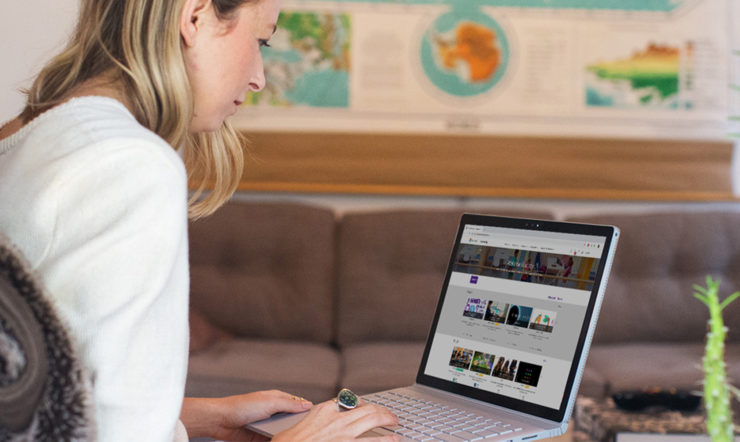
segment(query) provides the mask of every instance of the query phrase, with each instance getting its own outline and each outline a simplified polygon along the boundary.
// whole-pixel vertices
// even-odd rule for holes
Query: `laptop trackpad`
[[[253,431],[268,437],[272,437],[278,433],[292,427],[302,420],[308,412],[305,412],[293,414],[291,413],[279,413],[267,419],[247,425],[247,428]]]
[[[307,412],[304,412],[295,414],[285,413],[279,413],[265,420],[248,425],[247,428],[260,434],[271,437],[280,432],[288,429],[294,426],[304,418]],[[372,431],[368,431],[360,436],[360,438],[373,437],[379,437],[385,434]]]

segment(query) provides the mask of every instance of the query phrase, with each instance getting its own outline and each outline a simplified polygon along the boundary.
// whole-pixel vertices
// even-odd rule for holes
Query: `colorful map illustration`
[[[434,47],[435,59],[441,69],[455,71],[462,80],[472,83],[489,81],[499,66],[500,52],[496,44],[496,35],[494,31],[483,26],[469,22],[461,22],[454,30],[447,35],[439,34],[434,36]]]
[[[468,97],[485,93],[496,85],[505,73],[509,57],[509,45],[503,30],[494,19],[474,9],[467,10],[454,10],[439,17],[426,32],[421,42],[421,63],[425,74],[434,86],[451,95],[461,97]]]
[[[234,124],[243,129],[313,131],[471,133],[534,136],[584,136],[608,137],[717,139],[727,134],[727,110],[734,95],[728,93],[729,72],[738,64],[726,58],[734,37],[725,18],[737,16],[733,2],[697,0],[286,0],[269,48],[263,48],[267,85],[261,93],[247,95],[243,108],[234,116]]]
[[[282,11],[277,24],[278,30],[270,41],[270,47],[263,49],[266,83],[265,89],[261,92],[248,94],[244,105],[298,106],[349,108],[349,87],[351,36],[351,20],[348,14]]]
[[[678,108],[679,77],[680,65],[680,48],[672,46],[650,43],[645,49],[634,52],[631,56],[611,61],[598,62],[587,66],[586,91],[586,105],[596,107],[639,107]]]

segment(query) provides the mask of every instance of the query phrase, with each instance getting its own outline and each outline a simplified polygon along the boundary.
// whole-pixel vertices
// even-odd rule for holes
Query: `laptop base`
[[[399,395],[413,400],[428,401],[443,405],[468,414],[472,414],[504,423],[499,435],[492,435],[484,433],[474,436],[459,433],[461,437],[455,437],[461,442],[467,440],[473,440],[486,434],[485,441],[497,441],[534,440],[557,436],[564,433],[566,426],[543,420],[540,426],[532,424],[532,417],[507,410],[488,404],[472,401],[468,398],[459,398],[452,394],[436,390],[419,385],[405,387],[377,393],[361,397],[366,402],[365,397],[372,398],[386,394]],[[288,429],[300,422],[308,412],[294,414],[280,413],[265,420],[248,425],[248,429],[268,437],[272,437],[278,433]],[[393,434],[389,429],[380,428],[364,434],[360,437],[372,437]],[[411,437],[396,433],[404,440],[418,440]],[[432,440],[447,440],[441,435],[442,439],[436,438]],[[517,430],[514,435],[513,429]]]

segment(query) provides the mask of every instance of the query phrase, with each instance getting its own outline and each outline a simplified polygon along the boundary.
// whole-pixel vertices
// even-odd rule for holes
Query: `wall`
[[[77,0],[9,0],[3,2],[3,10],[0,16],[0,60],[2,60],[0,72],[0,122],[8,121],[23,108],[24,98],[17,89],[29,86],[35,73],[43,66],[44,62],[60,49],[73,27],[77,12]]]
[[[35,73],[49,57],[59,50],[72,29],[77,12],[77,0],[26,0],[7,2],[0,18],[0,41],[5,42],[0,48],[0,55],[3,61],[0,71],[0,122],[10,119],[22,109],[24,98],[17,89],[29,86]],[[686,202],[674,201],[669,203],[632,201],[628,202],[614,200],[601,202],[597,199],[572,201],[565,199],[547,199],[536,195],[527,199],[509,199],[496,195],[491,198],[414,196],[391,196],[319,193],[291,193],[265,192],[242,192],[238,198],[297,199],[334,207],[340,211],[361,208],[375,208],[387,205],[394,206],[437,205],[474,205],[488,204],[509,206],[520,204],[526,205],[535,204],[547,206],[558,212],[578,210],[650,210],[654,208],[667,208],[684,207],[693,210],[701,210],[714,207],[735,207],[737,202]],[[728,188],[728,175],[712,173],[703,175],[719,182],[721,187]],[[300,169],[306,170],[305,163],[300,165]],[[294,188],[289,192],[297,192]]]

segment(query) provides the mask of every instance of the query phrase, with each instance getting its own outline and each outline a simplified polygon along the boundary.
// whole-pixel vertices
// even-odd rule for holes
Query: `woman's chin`
[[[224,119],[209,121],[197,121],[194,119],[190,126],[190,133],[211,133],[219,131],[223,127]]]

